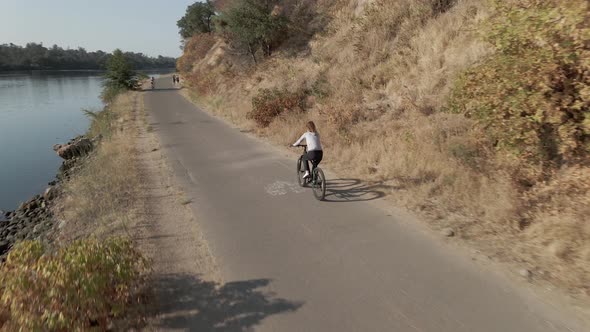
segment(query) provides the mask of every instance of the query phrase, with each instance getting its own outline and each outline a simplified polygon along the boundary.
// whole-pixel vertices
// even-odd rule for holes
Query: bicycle
[[[312,165],[312,169],[311,173],[309,177],[305,179],[303,177],[305,171],[302,168],[303,160],[303,156],[300,156],[297,162],[297,174],[298,182],[301,187],[305,187],[307,185],[311,185],[312,190],[315,198],[321,201],[324,200],[326,191],[326,181],[325,176],[322,169],[318,167],[318,162],[311,160]],[[296,147],[304,147],[304,154],[308,153],[307,152],[307,145],[299,145]]]

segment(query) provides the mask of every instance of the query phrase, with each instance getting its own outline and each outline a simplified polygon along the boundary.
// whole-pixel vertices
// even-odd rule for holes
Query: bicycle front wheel
[[[326,186],[326,182],[325,177],[323,172],[321,168],[317,168],[314,170],[315,176],[315,178],[313,182],[313,191],[314,195],[317,199],[321,201],[325,198]]]

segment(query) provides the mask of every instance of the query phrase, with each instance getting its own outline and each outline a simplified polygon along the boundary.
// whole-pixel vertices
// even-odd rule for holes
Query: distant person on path
[[[302,159],[305,172],[303,178],[307,178],[310,177],[309,165],[309,161],[315,161],[316,167],[320,163],[323,157],[323,150],[320,142],[320,138],[315,125],[313,121],[309,121],[306,125],[308,131],[303,134],[293,145],[295,147],[299,145],[305,139],[307,146],[307,153],[302,156]]]
[[[151,88],[152,89],[156,88],[155,87],[155,80],[153,76],[152,76],[150,80]]]
[[[173,85],[176,85],[177,81],[177,76],[175,75],[172,76],[173,81]]]

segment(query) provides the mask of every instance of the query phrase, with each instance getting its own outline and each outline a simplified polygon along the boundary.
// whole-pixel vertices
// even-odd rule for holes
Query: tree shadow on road
[[[386,188],[387,189],[391,187],[380,182],[374,183],[364,183],[358,179],[333,179],[331,180],[327,180],[326,185],[326,192],[325,201],[330,202],[349,202],[368,201],[378,199],[384,197]]]
[[[191,275],[165,275],[157,277],[154,281],[157,292],[158,304],[157,313],[154,313],[155,320],[154,324],[157,329],[181,329],[191,331],[242,331],[249,330],[268,316],[283,313],[293,312],[302,306],[303,302],[296,302],[276,297],[272,292],[264,292],[263,288],[270,284],[270,279],[260,279],[232,282],[221,284],[202,280]]]

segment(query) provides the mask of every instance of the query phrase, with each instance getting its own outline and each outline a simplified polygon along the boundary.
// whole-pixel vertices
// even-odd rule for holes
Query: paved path
[[[329,185],[328,202],[317,202],[309,190],[303,190],[295,184],[294,162],[266,145],[196,108],[173,89],[166,78],[157,81],[158,90],[146,92],[145,101],[150,114],[150,126],[158,133],[172,168],[191,198],[193,208],[219,266],[221,275],[227,284],[217,291],[208,290],[202,299],[178,299],[199,307],[199,312],[172,323],[167,327],[191,330],[243,330],[251,328],[261,331],[430,331],[436,332],[485,331],[570,331],[562,322],[561,316],[492,273],[482,271],[467,258],[459,256],[386,212],[365,201],[380,196],[379,190],[348,179],[333,179]],[[186,294],[199,283],[185,283],[177,287],[186,287]]]

